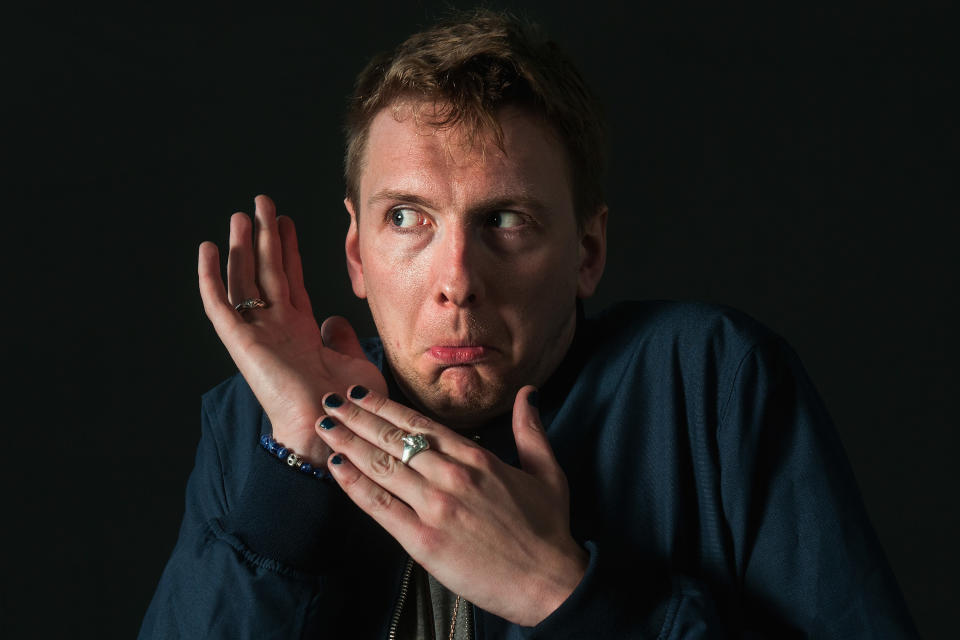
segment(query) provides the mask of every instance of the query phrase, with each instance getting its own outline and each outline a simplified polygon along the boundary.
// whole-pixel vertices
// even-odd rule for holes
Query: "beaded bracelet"
[[[325,480],[330,478],[329,473],[323,469],[317,468],[307,462],[299,455],[275,440],[269,434],[263,434],[259,441],[261,446],[270,454],[280,460],[285,461],[287,465],[293,469],[314,477]]]

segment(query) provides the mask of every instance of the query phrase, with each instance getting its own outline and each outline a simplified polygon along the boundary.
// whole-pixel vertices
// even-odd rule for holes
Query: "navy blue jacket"
[[[704,638],[723,637],[914,638],[917,634],[866,514],[838,436],[810,380],[785,342],[742,314],[713,306],[669,303],[629,303],[591,320],[579,319],[575,340],[563,363],[540,391],[541,416],[570,486],[572,534],[591,554],[587,573],[570,598],[537,627],[519,627],[481,610],[475,611],[476,638]],[[177,543],[143,623],[140,638],[386,638],[407,556],[401,547],[332,483],[293,472],[258,448],[258,437],[271,430],[265,414],[239,375],[204,395],[202,437],[187,491],[185,515]],[[482,444],[515,465],[517,458],[507,416],[477,431]],[[384,369],[382,349],[375,340],[367,354]]]

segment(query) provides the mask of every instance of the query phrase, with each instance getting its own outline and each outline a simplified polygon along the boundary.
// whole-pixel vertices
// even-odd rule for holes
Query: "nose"
[[[464,307],[476,306],[484,297],[479,250],[471,240],[469,229],[447,229],[442,238],[438,238],[437,257],[434,264],[437,303],[443,306]]]

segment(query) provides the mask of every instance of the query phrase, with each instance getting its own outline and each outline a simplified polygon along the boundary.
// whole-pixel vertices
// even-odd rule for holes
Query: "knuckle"
[[[391,476],[397,469],[399,463],[398,459],[381,450],[377,450],[372,455],[370,461],[370,469],[372,474],[381,478]]]
[[[346,409],[346,413],[348,420],[352,421],[360,419],[362,415],[362,410],[357,405],[350,403]]]
[[[388,398],[384,396],[380,396],[379,394],[373,395],[372,393],[371,397],[370,404],[373,413],[379,414],[387,402]]]
[[[392,426],[384,426],[378,431],[377,436],[378,445],[379,445],[388,449],[394,449],[399,447],[405,434],[407,433]]]
[[[490,470],[493,466],[494,462],[494,456],[487,450],[478,446],[468,448],[463,452],[462,457],[467,465],[473,468],[486,471]]]
[[[427,503],[429,507],[426,520],[431,523],[450,523],[455,518],[459,508],[459,501],[449,493],[438,489],[434,489],[429,492],[429,498]]]
[[[340,445],[349,445],[356,439],[356,435],[351,429],[333,429],[327,433],[334,439],[334,441]]]
[[[406,415],[405,425],[411,429],[412,431],[425,432],[429,429],[431,422],[428,418],[417,412],[412,411]]]
[[[371,511],[385,511],[389,510],[394,500],[394,496],[388,492],[378,488],[369,493],[369,503]]]
[[[467,490],[478,486],[478,478],[476,472],[469,467],[452,462],[446,462],[439,475],[443,478],[443,485],[455,492]]]
[[[362,478],[362,474],[355,472],[352,473],[344,474],[340,482],[345,491],[350,491],[355,489]]]

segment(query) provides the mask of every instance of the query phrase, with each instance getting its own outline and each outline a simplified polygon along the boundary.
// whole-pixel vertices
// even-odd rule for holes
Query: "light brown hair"
[[[424,31],[414,34],[391,52],[374,57],[357,78],[347,111],[345,168],[346,194],[359,208],[359,185],[367,137],[372,120],[383,109],[405,101],[432,105],[431,126],[462,126],[471,140],[488,131],[503,150],[503,134],[497,118],[499,108],[516,105],[544,118],[567,150],[576,216],[580,225],[604,204],[601,182],[604,167],[603,124],[598,104],[568,57],[553,42],[546,39],[538,27],[508,14],[481,9],[449,18]]]

